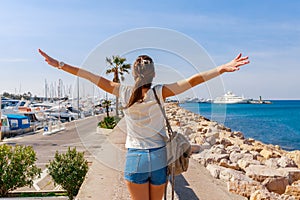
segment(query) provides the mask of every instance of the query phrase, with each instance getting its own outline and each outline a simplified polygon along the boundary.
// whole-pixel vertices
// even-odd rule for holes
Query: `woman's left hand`
[[[249,63],[251,62],[248,60],[248,56],[242,57],[242,56],[241,52],[236,58],[229,62],[225,64],[220,66],[220,71],[221,73],[226,72],[233,72],[239,70],[239,66],[240,67]]]

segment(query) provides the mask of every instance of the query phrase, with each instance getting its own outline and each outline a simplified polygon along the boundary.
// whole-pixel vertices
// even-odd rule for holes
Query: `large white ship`
[[[249,99],[242,97],[236,95],[229,91],[230,92],[228,92],[222,96],[218,97],[213,100],[213,103],[218,104],[238,104],[249,103],[250,99]]]

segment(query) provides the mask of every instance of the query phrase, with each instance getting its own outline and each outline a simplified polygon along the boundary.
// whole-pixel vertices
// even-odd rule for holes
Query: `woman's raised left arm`
[[[219,66],[213,69],[200,73],[194,75],[186,79],[181,80],[177,82],[169,84],[164,84],[162,92],[163,98],[165,98],[179,94],[197,85],[216,77],[226,72],[233,72],[239,70],[239,67],[247,64],[251,61],[249,61],[247,56],[242,58],[242,54],[239,54],[236,58],[229,62],[225,64]]]

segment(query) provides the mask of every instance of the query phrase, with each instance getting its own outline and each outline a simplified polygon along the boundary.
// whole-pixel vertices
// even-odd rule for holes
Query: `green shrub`
[[[99,122],[98,125],[99,127],[109,129],[113,129],[117,124],[120,120],[120,118],[116,116],[112,117],[105,117],[104,120]]]
[[[33,179],[40,176],[41,169],[36,167],[35,162],[37,160],[35,152],[31,146],[23,146],[17,145],[14,147],[4,144],[0,146],[0,197],[8,196],[8,192],[16,189],[20,187],[29,186],[33,186]]]
[[[50,174],[53,179],[55,183],[61,185],[67,192],[69,199],[72,200],[77,195],[82,183],[83,183],[86,174],[88,170],[88,166],[87,162],[84,158],[84,153],[77,152],[75,147],[72,151],[69,147],[68,150],[65,154],[59,154],[57,151],[52,162],[51,160],[48,166],[47,166]]]

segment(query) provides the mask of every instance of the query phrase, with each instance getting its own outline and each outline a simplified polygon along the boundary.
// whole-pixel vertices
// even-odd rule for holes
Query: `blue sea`
[[[220,104],[198,103],[190,103],[180,104],[180,106],[195,113],[199,114],[209,119],[223,124],[227,127],[234,131],[241,131],[247,139],[250,137],[268,144],[280,145],[284,150],[300,150],[300,100],[273,100],[271,104],[230,104],[224,105]]]

